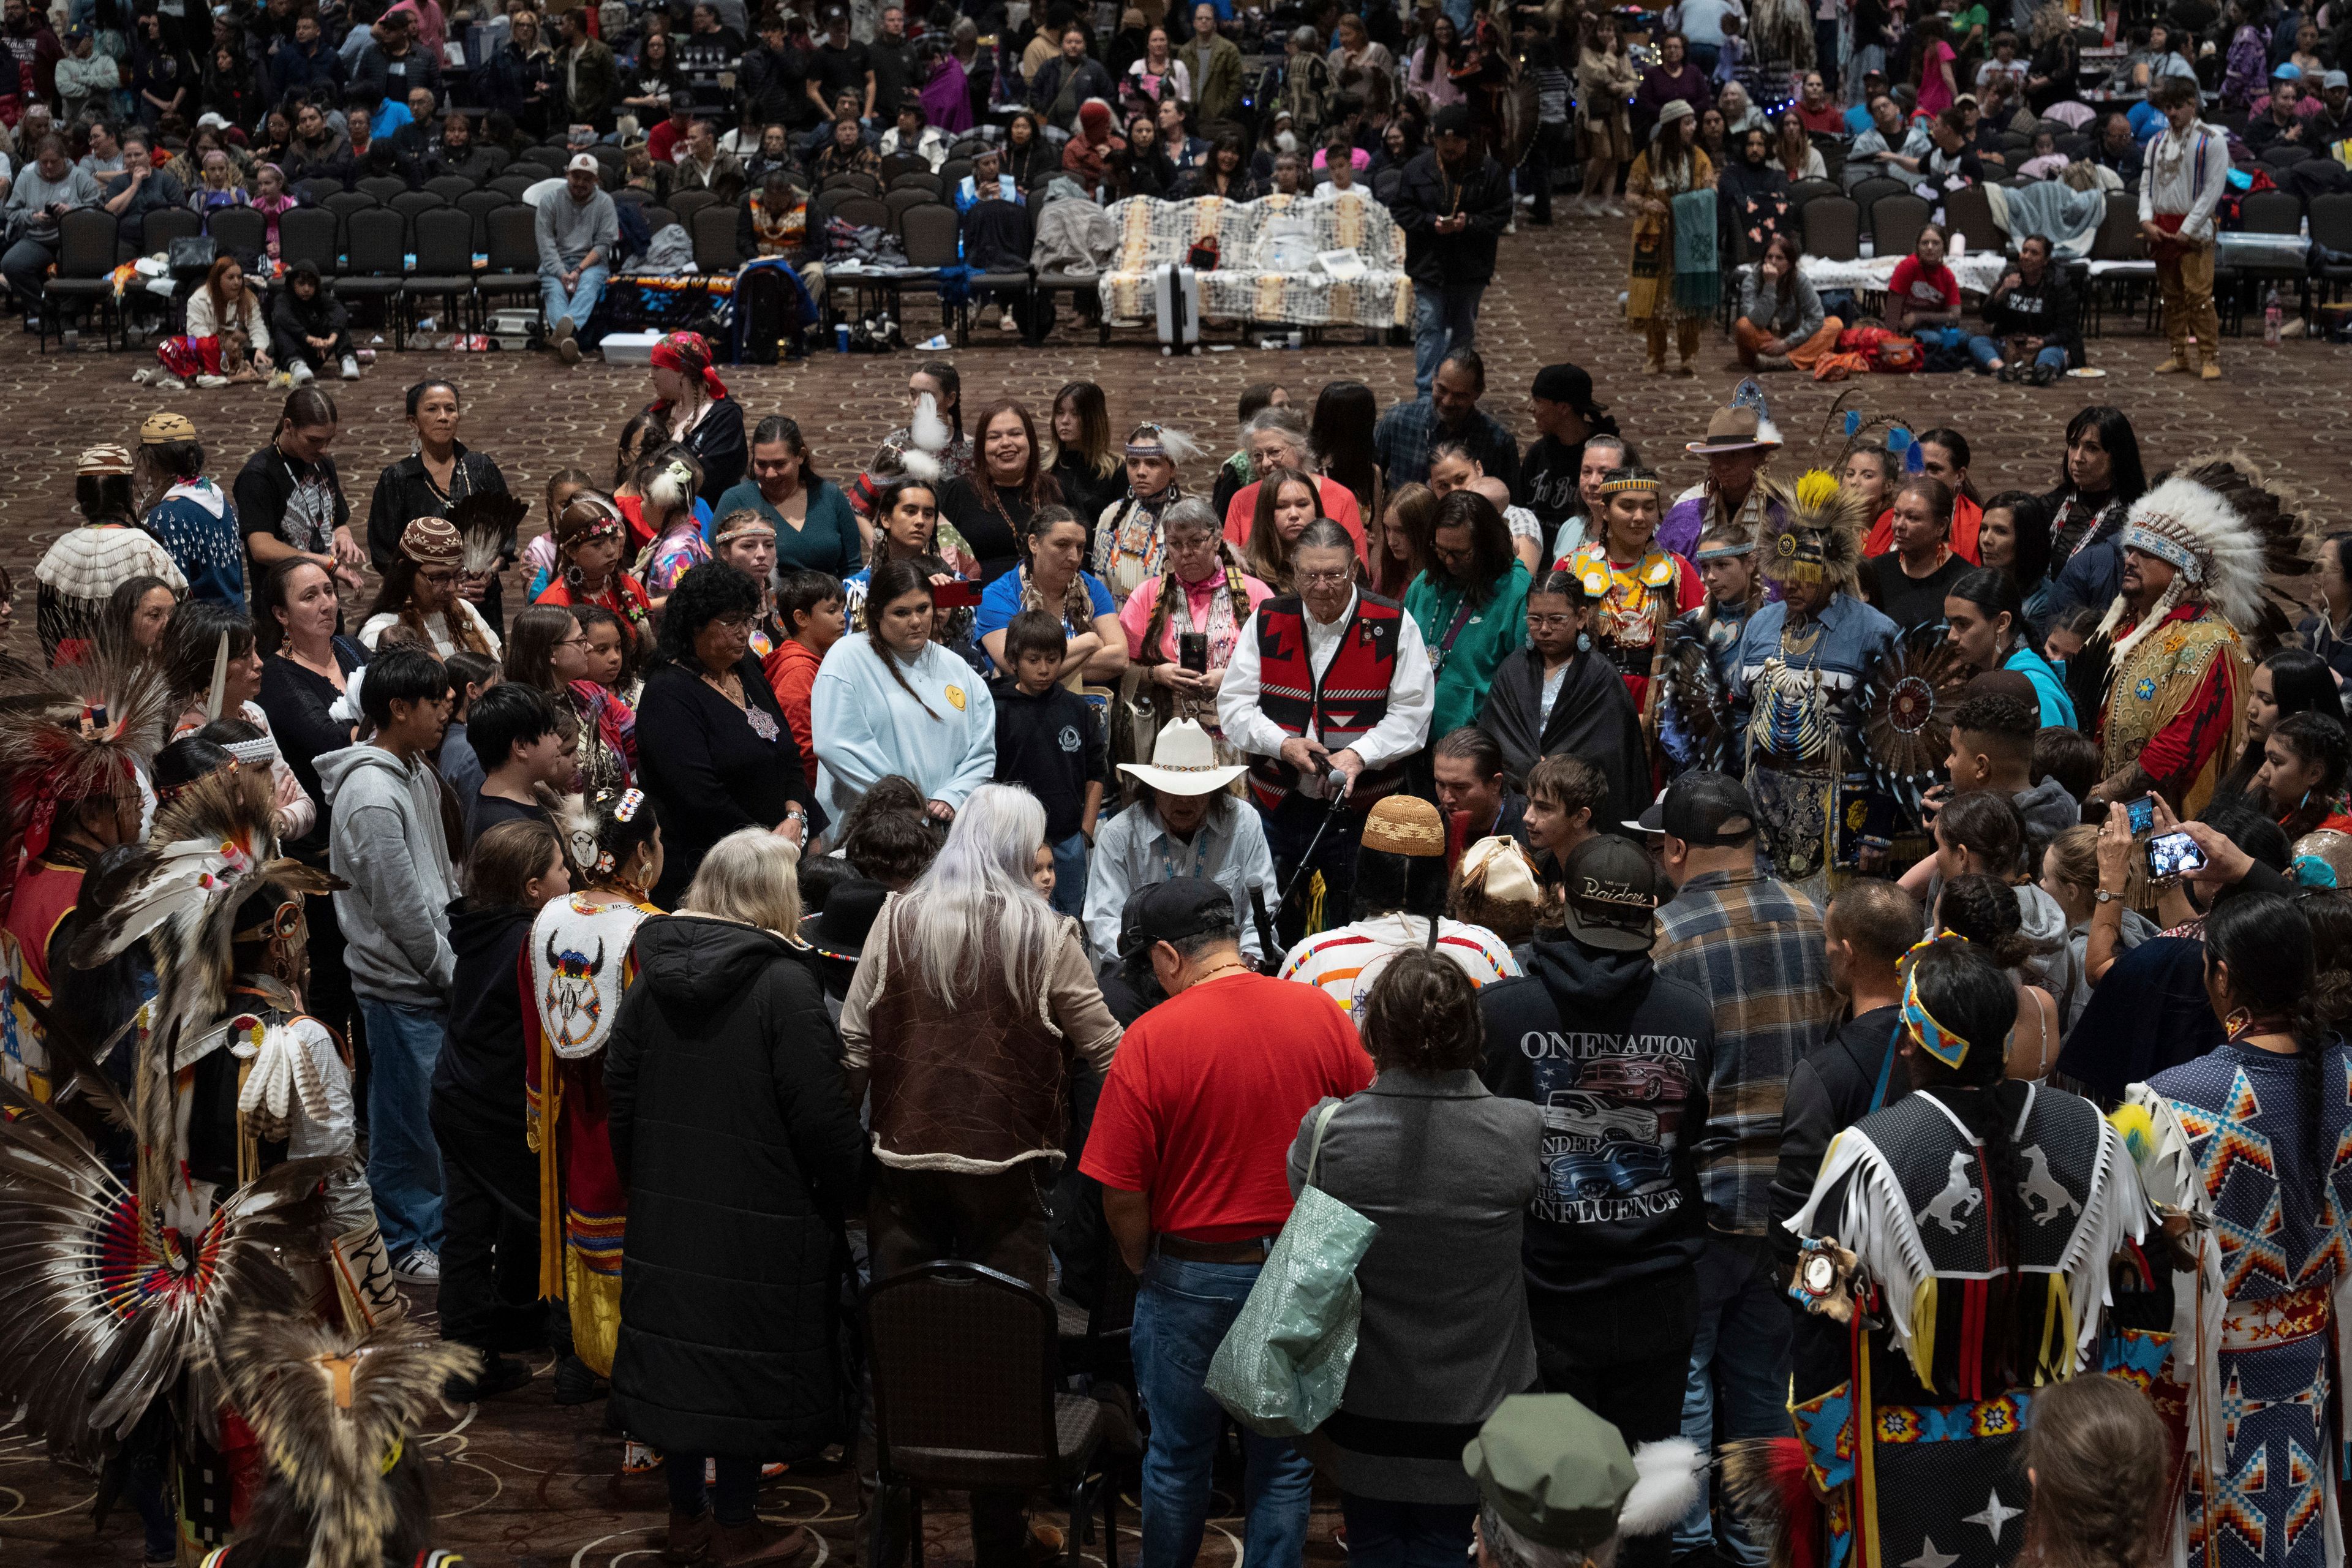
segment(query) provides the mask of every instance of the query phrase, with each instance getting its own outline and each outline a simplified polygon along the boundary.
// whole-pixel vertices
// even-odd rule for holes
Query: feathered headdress
[[[18,665],[0,672],[0,912],[5,912],[24,863],[49,848],[59,811],[93,800],[110,800],[120,815],[125,838],[144,834],[154,805],[149,766],[164,742],[176,703],[163,668],[141,651],[90,646],[82,660],[38,672]]]
[[[1182,430],[1155,423],[1145,423],[1135,427],[1125,444],[1124,455],[1130,457],[1160,457],[1178,468],[1202,456],[1202,449],[1197,440]]]
[[[136,1201],[82,1135],[51,1108],[0,1079],[0,1405],[21,1405],[52,1451],[93,1463],[122,1440],[184,1372],[193,1376],[183,1408],[202,1431],[211,1433],[224,1394],[213,1384],[215,1342],[225,1325],[252,1310],[300,1310],[310,1292],[288,1271],[289,1261],[324,1255],[327,1227],[322,1183],[339,1160],[305,1159],[279,1165],[234,1194],[178,1247],[160,1252],[147,1244]]]
[[[496,569],[499,562],[515,554],[520,524],[530,510],[530,502],[507,490],[473,492],[452,505],[447,511],[448,521],[459,531],[464,545],[461,570],[468,575],[482,576]]]
[[[405,1560],[421,1549],[431,1521],[421,1462],[409,1445],[419,1425],[446,1407],[440,1391],[449,1379],[478,1371],[478,1352],[409,1325],[383,1328],[359,1338],[301,1317],[249,1313],[221,1335],[221,1361],[236,1407],[255,1429],[272,1474],[247,1529],[271,1546],[297,1550],[308,1542],[310,1568],[378,1568],[393,1554]]]
[[[1867,521],[1861,502],[1843,489],[1836,479],[1824,470],[1811,469],[1799,479],[1780,527],[1767,540],[1763,566],[1764,575],[1776,584],[1827,582],[1839,590],[1853,593],[1858,588],[1862,541]]]
[[[232,945],[239,906],[267,880],[298,891],[325,891],[335,883],[298,861],[278,858],[268,774],[242,767],[216,772],[192,784],[162,810],[118,900],[83,931],[68,956],[76,967],[93,967],[120,954],[137,940],[149,939],[158,988],[134,1070],[133,1104],[140,1145],[138,1191],[152,1224],[172,1188],[172,1154],[176,1143],[173,1076],[222,1020],[232,968]]]
[[[2132,504],[2119,542],[2123,549],[2163,559],[2174,568],[2174,581],[2131,630],[2114,641],[2113,655],[2118,658],[2161,623],[2173,607],[2195,594],[2244,637],[2250,656],[2259,660],[2280,644],[2318,599],[2315,529],[2307,516],[2289,510],[2262,479],[2253,459],[2234,452],[2186,464]],[[2113,637],[2129,606],[2120,594],[2108,609],[2099,631]]]

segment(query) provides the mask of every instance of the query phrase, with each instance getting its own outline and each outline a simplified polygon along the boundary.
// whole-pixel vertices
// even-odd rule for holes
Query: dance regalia
[[[653,637],[650,602],[643,584],[631,574],[618,570],[609,574],[601,589],[593,594],[583,592],[563,574],[556,574],[532,602],[561,606],[594,605],[609,611],[628,626],[640,648],[649,646]]]
[[[2136,1106],[2149,1118],[2139,1155],[2145,1187],[2162,1213],[2189,1215],[2196,1269],[2173,1276],[2176,1333],[2148,1390],[2177,1446],[2172,1528],[2190,1563],[2222,1568],[2314,1568],[2344,1561],[2338,1518],[2345,1440],[2346,1293],[2352,1286],[2345,1215],[2352,1214],[2352,1056],[2339,1037],[2293,1057],[2231,1042],[2129,1089],[2118,1121],[2130,1126]]]
[[[1727,606],[1711,599],[1675,618],[1667,629],[1665,686],[1659,707],[1659,745],[1671,773],[1703,767],[1738,773],[1744,746],[1730,729],[1728,694],[1738,682],[1739,645],[1747,625],[1759,605],[1747,603]]]
[[[2112,1262],[2145,1236],[2152,1216],[2124,1140],[2086,1100],[2045,1087],[2007,1080],[1992,1090],[1925,1089],[1864,1117],[1831,1143],[1807,1205],[1788,1225],[1807,1241],[1790,1294],[1813,1310],[1801,1317],[1792,1416],[1812,1481],[1826,1500],[1827,1563],[1840,1568],[1997,1568],[2017,1558],[2029,1494],[2020,1447],[2036,1388],[2098,1366]],[[2007,1256],[1996,1220],[1996,1173],[1986,1148],[1945,1100],[1990,1094],[2016,1158],[2014,1256]],[[1844,1322],[1819,1304],[1843,1292],[1820,1288],[1831,1277],[1852,1290]]]
[[[1872,788],[1860,742],[1861,697],[1870,673],[1895,642],[1896,626],[1880,612],[1841,591],[1818,616],[1792,626],[1785,602],[1768,602],[1748,621],[1742,632],[1733,688],[1733,718],[1745,738],[1746,777],[1777,877],[1801,884],[1853,863],[1868,815]]]
[[[1611,560],[1601,542],[1582,544],[1561,566],[1578,577],[1595,609],[1591,625],[1594,642],[1617,668],[1647,726],[1654,713],[1649,696],[1654,662],[1664,643],[1669,625],[1677,616],[1700,605],[1706,597],[1696,571],[1682,555],[1653,547],[1637,562],[1624,566]]]
[[[2103,778],[2137,766],[2155,780],[2183,818],[2195,816],[2210,802],[2219,777],[2243,748],[2252,663],[2235,627],[2201,603],[2175,605],[2159,624],[2116,659],[2100,720]],[[2118,628],[2116,644],[2122,647],[2136,626],[2128,623]]]
[[[604,1052],[623,995],[635,974],[633,944],[636,926],[662,910],[643,903],[597,904],[578,893],[549,903],[537,916],[521,961],[522,983],[534,1005],[525,1009],[527,1111],[530,1146],[540,1158],[540,1295],[568,1301],[575,1354],[599,1376],[609,1376],[617,1340],[626,1197],[608,1142]]]

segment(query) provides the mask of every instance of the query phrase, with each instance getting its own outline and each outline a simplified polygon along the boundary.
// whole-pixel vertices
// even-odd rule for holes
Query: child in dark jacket
[[[996,707],[996,781],[1025,785],[1045,808],[1047,843],[1037,872],[1055,909],[1077,919],[1084,909],[1087,857],[1108,772],[1107,742],[1103,724],[1092,705],[1056,679],[1066,651],[1066,634],[1057,617],[1033,609],[1015,616],[1006,628],[1005,654],[1016,675],[1012,688],[1000,693]]]
[[[276,291],[270,307],[269,324],[274,356],[278,363],[299,381],[316,377],[352,354],[346,308],[324,291],[315,263],[299,260],[289,272],[288,286]]]

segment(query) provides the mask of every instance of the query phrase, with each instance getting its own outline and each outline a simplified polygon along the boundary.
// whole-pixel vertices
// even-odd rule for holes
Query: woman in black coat
[[[810,823],[812,794],[793,734],[749,643],[749,629],[761,605],[761,589],[746,574],[722,563],[709,563],[690,569],[673,588],[664,613],[654,664],[637,704],[636,723],[639,783],[654,805],[666,845],[665,871],[652,896],[656,906],[673,908],[713,843],[745,826],[772,830],[797,845],[823,823]]]
[[[709,1546],[717,1561],[740,1562],[782,1551],[753,1512],[761,1463],[799,1458],[855,1436],[855,1406],[840,1364],[839,1288],[848,1261],[840,1217],[863,1203],[867,1144],[844,1084],[841,1051],[812,949],[778,933],[798,930],[797,849],[756,829],[731,836],[696,879],[677,913],[640,925],[634,948],[640,970],[615,1018],[605,1066],[612,1153],[628,1200],[619,1335],[612,1381],[614,1414],[626,1430],[666,1453],[671,1491],[670,1560],[690,1561]],[[716,1458],[716,1505],[705,1513],[705,1458]]]
[[[1602,655],[1580,647],[1590,605],[1579,578],[1565,571],[1547,572],[1527,595],[1528,635],[1525,644],[1506,658],[1494,678],[1479,721],[1502,751],[1504,773],[1522,785],[1537,761],[1562,752],[1574,754],[1601,771],[1610,783],[1605,812],[1595,811],[1597,826],[1608,829],[1638,816],[1651,799],[1650,773],[1639,715],[1616,668]],[[1545,703],[1546,679],[1556,675],[1560,684],[1548,709]]]

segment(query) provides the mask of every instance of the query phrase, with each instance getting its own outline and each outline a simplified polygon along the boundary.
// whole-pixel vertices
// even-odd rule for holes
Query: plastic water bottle
[[[2274,348],[2280,345],[2282,332],[2283,309],[2277,286],[2273,284],[2268,288],[2265,299],[2263,319],[2264,322],[2263,334],[2265,346]]]

